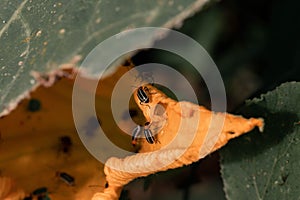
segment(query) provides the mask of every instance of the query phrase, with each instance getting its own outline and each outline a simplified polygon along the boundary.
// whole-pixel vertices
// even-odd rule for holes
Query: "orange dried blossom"
[[[231,139],[239,136],[251,130],[257,126],[262,132],[264,124],[263,119],[259,118],[252,118],[248,119],[230,114],[210,111],[204,107],[188,102],[178,102],[168,97],[150,84],[142,86],[148,88],[145,91],[149,99],[149,103],[141,103],[136,93],[137,89],[134,93],[134,97],[137,104],[142,111],[147,121],[150,122],[149,128],[154,135],[155,139],[155,144],[150,144],[143,138],[139,139],[141,148],[138,154],[126,157],[122,159],[113,157],[107,160],[104,170],[108,186],[102,193],[98,193],[94,195],[93,200],[102,199],[118,199],[123,186],[137,177],[141,177],[158,172],[176,168],[193,163],[225,145]]]

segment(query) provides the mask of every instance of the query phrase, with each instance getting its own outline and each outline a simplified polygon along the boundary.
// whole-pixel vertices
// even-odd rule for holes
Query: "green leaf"
[[[242,114],[246,116],[261,117],[265,118],[265,129],[263,133],[256,131],[249,133],[238,139],[231,141],[227,147],[221,150],[221,154],[222,160],[221,164],[225,190],[227,199],[257,199],[262,200],[271,199],[299,199],[300,193],[299,179],[300,175],[300,126],[299,122],[300,116],[300,83],[290,82],[282,85],[273,91],[261,96],[261,98],[252,100],[248,102],[246,107],[242,109]]]
[[[45,74],[51,70],[58,68],[59,65],[67,62],[76,55],[81,55],[84,57],[98,44],[107,38],[128,28],[148,26],[166,27],[179,26],[185,18],[191,15],[199,9],[205,2],[201,0],[180,0],[176,1],[170,0],[153,1],[143,0],[136,1],[84,0],[62,1],[62,2],[51,0],[47,1],[41,0],[30,1],[32,0],[16,1],[2,0],[0,10],[0,45],[1,49],[0,58],[0,113],[12,103],[16,103],[18,98],[33,87],[35,81],[29,73],[34,70]]]

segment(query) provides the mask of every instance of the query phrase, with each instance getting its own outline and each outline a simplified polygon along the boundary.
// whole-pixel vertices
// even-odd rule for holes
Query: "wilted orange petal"
[[[225,145],[231,139],[239,136],[251,130],[257,126],[262,131],[264,124],[263,119],[252,118],[248,119],[226,113],[212,112],[201,106],[196,105],[189,102],[177,102],[167,97],[160,91],[151,85],[147,85],[150,102],[141,104],[135,92],[134,94],[135,100],[142,111],[147,121],[151,122],[151,130],[159,129],[159,133],[155,136],[158,142],[155,144],[148,144],[145,139],[140,139],[141,146],[140,153],[123,159],[111,158],[107,161],[104,170],[109,186],[103,194],[99,193],[94,196],[94,200],[99,199],[105,199],[104,196],[111,194],[110,199],[117,199],[116,194],[118,194],[122,187],[133,179],[161,171],[177,168],[195,162]]]

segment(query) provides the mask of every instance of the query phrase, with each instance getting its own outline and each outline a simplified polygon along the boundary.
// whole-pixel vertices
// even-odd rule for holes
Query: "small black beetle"
[[[133,129],[132,134],[132,140],[137,140],[138,137],[141,133],[143,129],[143,127],[139,125]]]
[[[66,183],[71,186],[74,186],[75,184],[75,178],[68,174],[64,172],[57,172],[58,175],[60,179]]]
[[[132,134],[132,145],[135,146],[136,145],[138,136],[140,135],[143,130],[143,127],[139,125],[133,129]]]
[[[139,87],[137,91],[137,95],[140,101],[140,104],[145,103],[149,103],[149,98],[146,93],[145,91],[149,89],[146,87],[143,88],[142,86],[140,87]]]
[[[60,145],[59,150],[64,153],[66,154],[70,153],[70,152],[72,145],[72,141],[70,136],[62,136],[58,139],[60,140]]]
[[[146,139],[148,143],[153,144],[155,141],[155,139],[153,135],[151,130],[147,128],[148,129],[144,129],[144,134]]]
[[[36,189],[32,192],[32,195],[36,195],[39,196],[37,195],[47,194],[48,193],[48,189],[45,187],[41,187]]]

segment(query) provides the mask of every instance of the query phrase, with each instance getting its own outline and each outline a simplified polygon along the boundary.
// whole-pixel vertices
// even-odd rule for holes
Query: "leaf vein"
[[[3,27],[0,31],[0,38],[1,38],[4,32],[8,29],[12,22],[19,18],[19,13],[20,13],[27,2],[29,0],[24,0],[26,1],[23,1],[20,5],[15,11],[11,17]]]

